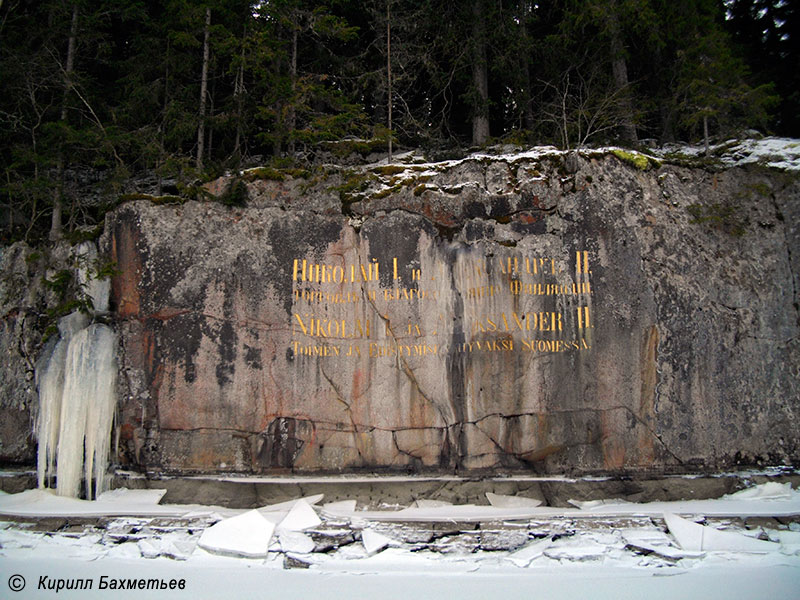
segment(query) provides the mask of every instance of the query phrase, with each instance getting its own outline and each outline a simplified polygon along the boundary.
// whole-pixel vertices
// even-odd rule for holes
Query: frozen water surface
[[[408,599],[457,597],[468,600],[475,598],[671,598],[796,598],[800,585],[800,494],[787,486],[766,484],[715,500],[641,504],[612,502],[582,503],[583,508],[521,507],[551,511],[537,517],[504,520],[510,509],[501,505],[514,502],[495,499],[500,506],[437,506],[405,509],[437,513],[437,519],[394,522],[389,515],[403,511],[385,511],[387,520],[348,501],[315,507],[323,498],[316,496],[247,511],[208,507],[160,504],[163,490],[113,490],[90,502],[61,497],[44,490],[0,495],[0,513],[38,515],[42,518],[7,517],[0,525],[0,552],[4,574],[18,573],[27,580],[26,597],[52,597],[52,593],[36,589],[40,577],[92,579],[95,588],[63,597],[106,598],[109,591],[98,590],[100,577],[183,579],[185,588],[155,593],[148,591],[146,597],[195,598],[386,598]],[[759,517],[755,525],[748,525],[748,514],[767,514],[772,510],[793,515],[776,518]],[[59,516],[63,508],[81,518]],[[482,520],[461,520],[465,516],[481,515]],[[670,513],[657,512],[669,504]],[[708,512],[697,511],[699,501]],[[732,517],[734,507],[744,511]]]

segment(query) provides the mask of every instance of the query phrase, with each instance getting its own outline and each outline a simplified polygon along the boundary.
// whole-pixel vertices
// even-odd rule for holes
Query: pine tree
[[[719,24],[721,16],[719,8],[698,2],[696,18],[691,25],[684,48],[678,54],[679,69],[675,87],[681,123],[694,133],[702,126],[702,136],[706,154],[708,154],[712,127],[720,134],[734,134],[738,128],[756,125],[765,126],[768,118],[768,111],[778,100],[770,84],[753,87],[747,83],[748,70],[744,62],[733,53],[728,37]]]
[[[735,43],[742,52],[742,57],[751,71],[747,81],[752,87],[773,83],[780,100],[776,110],[777,119],[773,124],[776,129],[785,135],[800,136],[800,71],[797,67],[800,62],[800,8],[797,2],[779,2],[764,0],[728,0],[726,4],[727,16],[724,25]]]

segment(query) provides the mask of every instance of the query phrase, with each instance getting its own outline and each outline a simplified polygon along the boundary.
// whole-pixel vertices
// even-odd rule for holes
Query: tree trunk
[[[165,67],[164,88],[164,96],[162,112],[159,135],[159,154],[156,167],[157,179],[157,195],[161,196],[163,192],[162,169],[166,161],[166,139],[167,117],[169,105],[169,83],[170,73],[169,69],[171,50],[169,38],[167,38],[166,49]]]
[[[387,164],[391,164],[393,160],[392,133],[392,82],[391,59],[391,14],[390,10],[391,0],[387,0],[387,91],[388,137],[388,153]]]
[[[612,2],[610,8],[608,16],[609,30],[611,41],[612,70],[616,91],[620,98],[623,113],[621,118],[622,140],[633,143],[638,141],[634,120],[634,113],[629,91],[629,84],[626,61],[624,57],[624,49],[621,30],[616,12],[616,2]]]
[[[663,144],[664,143],[675,142],[674,121],[674,111],[670,105],[665,101],[663,101],[659,109],[661,125],[661,133],[659,141]]]
[[[237,108],[237,117],[236,132],[234,148],[234,154],[240,164],[242,155],[241,147],[243,112],[244,90],[244,69],[245,57],[246,29],[243,38],[239,69],[237,71],[234,88],[234,96]]]
[[[288,148],[288,153],[290,157],[294,157],[295,151],[295,142],[294,135],[296,127],[296,106],[297,68],[298,42],[298,23],[293,18],[292,47],[290,67],[291,87],[292,96],[290,107],[288,114],[288,127],[289,131]]]
[[[272,150],[273,156],[277,157],[281,156],[283,140],[286,135],[286,123],[287,115],[284,114],[284,103],[279,96],[274,105],[275,123],[273,128],[272,145]],[[280,81],[282,74],[282,59],[273,61],[274,76],[275,80]]]
[[[476,96],[472,124],[472,144],[481,145],[485,143],[489,137],[490,133],[488,114],[488,75],[485,30],[485,18],[481,0],[473,0],[473,34],[474,52],[472,66],[473,84]]]
[[[210,55],[209,43],[211,16],[211,10],[210,7],[206,9],[204,33],[203,58],[201,78],[201,82],[197,144],[196,167],[198,170],[202,170],[203,166],[205,131],[206,104],[208,77],[209,53]]]
[[[212,77],[211,89],[208,98],[209,105],[208,112],[209,119],[213,119],[215,107],[214,106],[214,99],[216,95],[216,79]],[[214,128],[209,126],[207,137],[206,148],[206,157],[210,163],[212,162],[213,146],[213,138]]]
[[[708,116],[707,114],[704,114],[703,118],[704,144],[705,156],[709,156],[710,152],[709,139]]]
[[[67,118],[67,104],[69,92],[72,86],[71,78],[74,70],[79,10],[76,3],[73,7],[66,62],[64,70],[64,91],[60,115],[61,122],[65,122]],[[63,174],[65,163],[64,150],[62,146],[59,152],[57,164],[57,187],[55,194],[51,219],[51,227],[49,236],[52,241],[60,238],[62,233],[63,189]]]

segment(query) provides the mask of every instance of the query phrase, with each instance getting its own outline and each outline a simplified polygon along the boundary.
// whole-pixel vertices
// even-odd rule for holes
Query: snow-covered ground
[[[710,147],[710,155],[718,160],[723,166],[741,166],[749,164],[758,164],[775,169],[789,171],[800,171],[800,140],[791,138],[766,137],[759,139],[732,139]],[[703,145],[670,144],[651,150],[654,156],[665,158],[687,158],[700,157],[705,153]]]
[[[537,146],[525,148],[507,145],[490,147],[482,151],[472,153],[461,158],[431,162],[418,149],[396,154],[390,166],[385,159],[358,167],[363,176],[361,189],[349,192],[352,200],[372,200],[379,199],[406,188],[412,190],[416,197],[426,191],[443,191],[450,194],[469,188],[487,187],[486,179],[469,173],[469,166],[478,163],[534,164],[545,159],[562,158],[573,152],[585,158],[594,158],[612,153],[642,161],[647,168],[660,164],[674,164],[718,169],[756,164],[772,169],[795,173],[800,172],[800,139],[769,137],[728,140],[711,146],[707,157],[703,146],[680,143],[644,147],[640,150],[631,150],[614,146],[602,147],[586,147],[571,151],[559,149],[553,146]],[[492,191],[496,193],[506,193],[512,189],[518,191],[518,185],[547,180],[535,170],[526,169],[517,171],[517,179],[513,184],[509,181]]]
[[[0,495],[0,499],[0,597],[47,598],[51,597],[230,598],[644,598],[798,598],[800,594],[800,492],[773,481],[715,500],[636,504],[612,500],[574,503],[574,508],[541,507],[535,499],[487,494],[488,505],[453,506],[439,501],[423,501],[398,510],[360,510],[354,500],[326,504],[320,495],[246,511],[211,507],[162,504],[159,490],[115,490],[92,502],[57,497],[43,490]],[[24,577],[25,588],[13,596],[9,590],[20,586]]]
[[[717,144],[712,144],[709,149],[710,158],[719,162],[720,166],[731,167],[757,164],[778,170],[793,171],[800,171],[800,139],[775,137],[764,137],[757,139],[751,138],[727,140]],[[430,175],[472,160],[502,160],[506,161],[529,160],[537,160],[550,156],[567,154],[569,152],[552,146],[538,146],[525,149],[510,147],[498,147],[485,152],[473,153],[463,158],[432,163],[426,162],[416,150],[395,155],[394,165],[412,165],[417,175]],[[658,159],[680,161],[703,157],[705,150],[703,144],[672,143],[648,148],[646,154]],[[595,148],[588,147],[577,149],[577,153],[588,156],[619,150],[630,152],[630,150],[615,146]],[[366,167],[376,168],[387,165],[385,160]]]

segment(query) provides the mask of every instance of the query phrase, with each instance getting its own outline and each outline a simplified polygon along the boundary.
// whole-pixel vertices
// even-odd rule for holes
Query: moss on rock
[[[660,161],[636,152],[625,151],[620,149],[614,149],[610,152],[621,161],[641,171],[646,171],[652,168],[657,168],[661,165]]]

